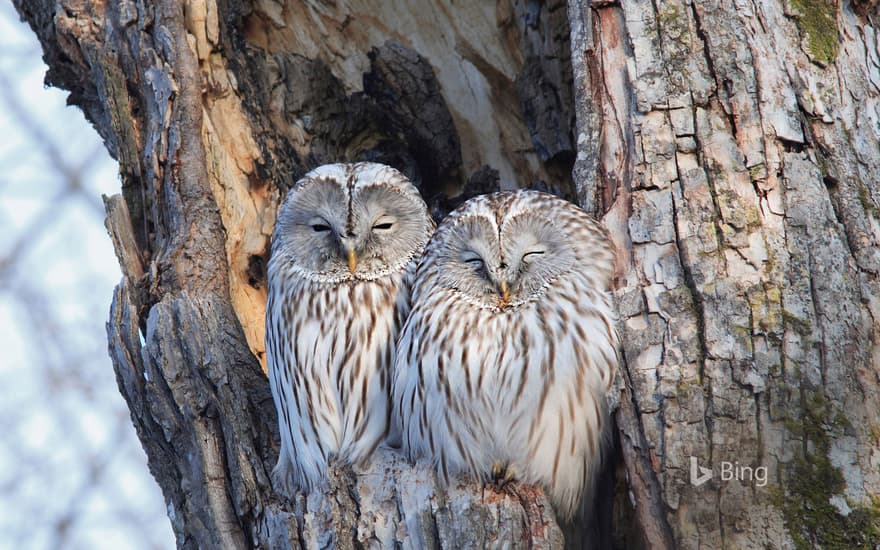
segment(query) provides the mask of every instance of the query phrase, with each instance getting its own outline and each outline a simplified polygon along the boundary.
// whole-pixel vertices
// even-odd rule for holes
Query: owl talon
[[[516,480],[516,476],[512,469],[500,463],[495,463],[492,467],[492,474],[493,484],[496,490],[505,491],[512,482]]]
[[[516,475],[514,471],[512,469],[508,468],[505,476],[503,480],[505,484],[508,483],[512,482],[516,480]]]

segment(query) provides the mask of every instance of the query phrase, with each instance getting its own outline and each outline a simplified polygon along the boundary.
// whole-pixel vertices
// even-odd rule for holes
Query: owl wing
[[[281,451],[273,475],[280,486],[290,491],[292,487],[310,490],[325,479],[328,450],[337,448],[339,436],[338,403],[332,383],[325,373],[307,369],[306,365],[326,365],[330,359],[325,356],[331,352],[322,342],[333,341],[336,334],[326,334],[317,320],[309,318],[302,309],[311,307],[313,298],[308,299],[299,292],[293,292],[291,297],[287,298],[270,293],[267,305],[267,358],[270,386],[279,416]]]
[[[433,463],[444,480],[457,473],[467,473],[478,478],[485,476],[491,469],[492,430],[491,417],[485,410],[490,406],[490,396],[484,392],[480,384],[485,355],[471,349],[464,343],[475,339],[474,330],[478,321],[470,307],[457,311],[459,305],[447,297],[445,291],[440,291],[415,304],[401,334],[395,364],[394,401],[395,419],[403,450],[412,461],[425,457]]]
[[[546,487],[561,516],[570,518],[581,500],[600,461],[607,422],[606,394],[611,383],[617,361],[617,335],[609,320],[613,318],[609,297],[606,292],[562,289],[548,295],[548,300],[538,306],[525,324],[529,342],[529,359],[526,368],[534,382],[527,384],[522,396],[511,408],[510,418],[519,419],[520,423],[510,428],[512,444],[527,451],[515,469],[521,469],[523,480],[540,483]]]

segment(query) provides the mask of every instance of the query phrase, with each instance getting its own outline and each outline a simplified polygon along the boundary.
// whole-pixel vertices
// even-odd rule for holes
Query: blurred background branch
[[[148,470],[108,358],[104,326],[112,290],[121,275],[104,229],[100,195],[118,192],[117,166],[79,110],[65,107],[65,93],[42,86],[45,69],[36,37],[20,20],[10,4],[0,4],[0,350],[0,510],[0,548],[171,548],[174,544],[162,497]]]

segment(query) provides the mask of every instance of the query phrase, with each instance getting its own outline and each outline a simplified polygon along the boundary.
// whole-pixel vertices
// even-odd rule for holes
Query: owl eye
[[[382,214],[376,218],[373,222],[372,229],[374,231],[387,231],[392,229],[396,220],[393,216],[386,214]]]
[[[326,225],[327,224],[315,223],[317,224],[312,224],[311,227],[315,232],[325,232],[331,230],[330,226]]]
[[[464,263],[473,268],[478,269],[483,267],[484,263],[481,257],[474,253],[470,252],[463,255],[462,259]]]
[[[522,257],[521,261],[526,262],[530,262],[534,260],[539,256],[544,254],[545,250],[533,250],[525,253]]]

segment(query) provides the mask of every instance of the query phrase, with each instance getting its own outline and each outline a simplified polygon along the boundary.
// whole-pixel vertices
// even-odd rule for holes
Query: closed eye
[[[471,267],[476,269],[480,268],[485,264],[480,256],[476,254],[471,252],[463,255],[462,259],[465,263]]]
[[[522,262],[529,262],[535,260],[539,256],[544,254],[545,250],[536,250],[530,251],[525,253],[522,257]]]
[[[323,224],[312,224],[311,227],[315,232],[325,232],[330,230],[331,229],[329,225]]]
[[[390,222],[387,222],[383,223],[379,223],[373,226],[374,231],[375,230],[389,230],[392,228],[393,224]]]

